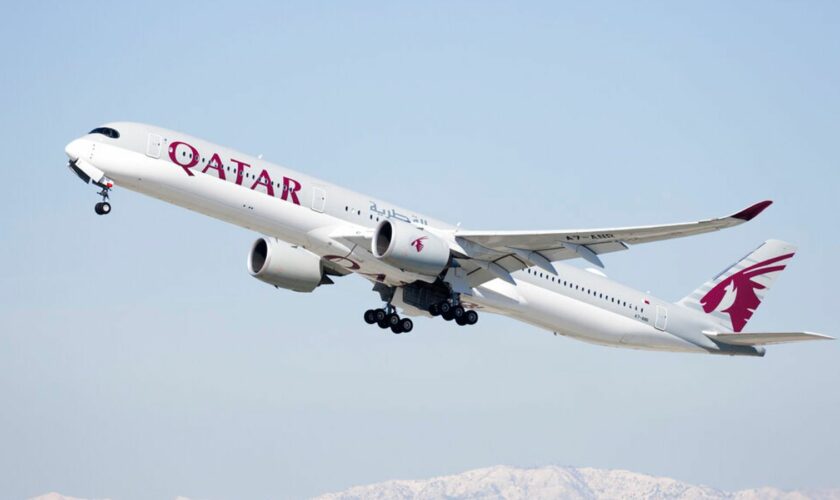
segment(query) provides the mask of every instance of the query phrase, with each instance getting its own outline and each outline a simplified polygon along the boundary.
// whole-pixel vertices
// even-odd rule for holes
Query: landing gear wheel
[[[364,314],[364,320],[366,323],[371,325],[377,322],[375,315],[375,311],[373,310],[367,310]]]
[[[428,312],[433,316],[437,316],[441,314],[440,308],[438,304],[432,304],[429,308]]]
[[[478,315],[475,311],[471,310],[470,310],[466,312],[464,317],[467,325],[473,325],[477,323],[478,319]]]
[[[374,318],[376,322],[382,322],[386,319],[387,315],[386,311],[382,309],[375,309],[374,311],[373,309]]]
[[[412,331],[413,327],[413,322],[411,319],[407,318],[403,318],[400,323],[400,327],[403,332],[407,333]]]
[[[400,318],[397,314],[393,313],[389,314],[386,318],[386,322],[387,322],[389,326],[393,327],[400,324]]]
[[[447,321],[450,321],[454,319],[454,314],[452,310],[450,310],[444,313],[441,313],[441,317]]]
[[[448,302],[444,301],[438,305],[439,310],[442,316],[443,315],[444,315],[452,310],[453,306]]]
[[[111,208],[110,203],[106,202],[100,202],[95,204],[95,212],[100,215],[106,215],[111,212]]]
[[[391,331],[395,334],[400,334],[404,332],[400,323],[391,326]]]
[[[452,310],[452,312],[453,316],[456,320],[464,317],[465,313],[465,309],[462,306],[458,305],[460,306],[455,306]]]
[[[383,320],[377,322],[377,325],[382,329],[386,329],[390,326],[387,321],[383,319]]]
[[[456,323],[461,326],[464,326],[468,324],[466,318],[466,316],[462,316],[455,318]]]

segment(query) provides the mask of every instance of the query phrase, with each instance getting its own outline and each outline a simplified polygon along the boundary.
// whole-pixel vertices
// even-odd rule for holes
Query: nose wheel
[[[364,319],[366,323],[371,325],[375,324],[383,329],[390,329],[395,334],[407,333],[413,330],[413,321],[408,318],[402,318],[396,313],[396,309],[389,304],[385,308],[373,309],[367,310],[364,314]]]
[[[100,215],[107,215],[111,210],[111,206],[109,202],[100,202],[95,204],[95,212]]]

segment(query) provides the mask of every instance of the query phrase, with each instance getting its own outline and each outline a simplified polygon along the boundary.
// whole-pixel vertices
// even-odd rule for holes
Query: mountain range
[[[314,500],[481,500],[499,499],[510,500],[568,499],[573,500],[615,499],[678,500],[840,500],[840,488],[819,490],[797,490],[787,491],[772,487],[763,487],[730,492],[706,486],[688,483],[665,477],[659,477],[622,470],[549,466],[530,468],[520,468],[508,466],[495,466],[472,470],[458,474],[417,480],[391,480],[373,484],[352,487],[343,491],[318,495]],[[28,500],[85,500],[56,493],[49,493]],[[185,497],[177,497],[176,500],[190,500]]]
[[[315,500],[372,500],[503,499],[507,500],[534,499],[567,499],[582,500],[605,499],[651,499],[716,500],[840,500],[840,489],[786,491],[770,487],[765,487],[731,492],[663,477],[657,477],[628,471],[552,466],[533,468],[519,468],[507,466],[494,466],[451,475],[422,480],[392,480],[374,484],[353,487],[344,491],[317,496]]]

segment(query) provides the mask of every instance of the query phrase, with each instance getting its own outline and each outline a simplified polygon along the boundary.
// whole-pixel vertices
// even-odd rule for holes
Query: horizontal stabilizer
[[[834,338],[826,335],[810,332],[780,332],[758,333],[726,333],[704,332],[709,338],[718,342],[733,345],[755,346],[813,340],[834,340]]]

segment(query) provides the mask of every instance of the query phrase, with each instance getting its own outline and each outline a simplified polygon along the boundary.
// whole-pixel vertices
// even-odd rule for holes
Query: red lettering
[[[209,169],[213,169],[217,171],[218,177],[222,180],[226,180],[224,169],[222,162],[218,154],[214,153],[201,173],[206,173]]]
[[[194,176],[190,169],[194,167],[199,162],[199,153],[194,147],[189,144],[179,141],[175,141],[170,144],[168,153],[171,161],[182,168],[190,176]],[[181,151],[183,157],[190,158],[185,162],[179,161],[178,148],[181,145],[186,146],[189,150],[189,155],[185,151]]]
[[[245,163],[232,158],[231,157],[231,161],[237,164],[237,170],[236,175],[237,173],[236,184],[238,185],[242,185],[244,168],[250,168],[250,164]]]
[[[257,186],[261,185],[266,188],[266,193],[270,196],[274,196],[274,189],[271,178],[266,170],[262,170],[258,178],[251,187],[253,191]]]
[[[291,200],[294,204],[299,205],[301,204],[298,197],[297,193],[301,188],[301,184],[297,181],[293,179],[283,176],[283,191],[281,197],[281,199],[285,201],[291,195]]]

